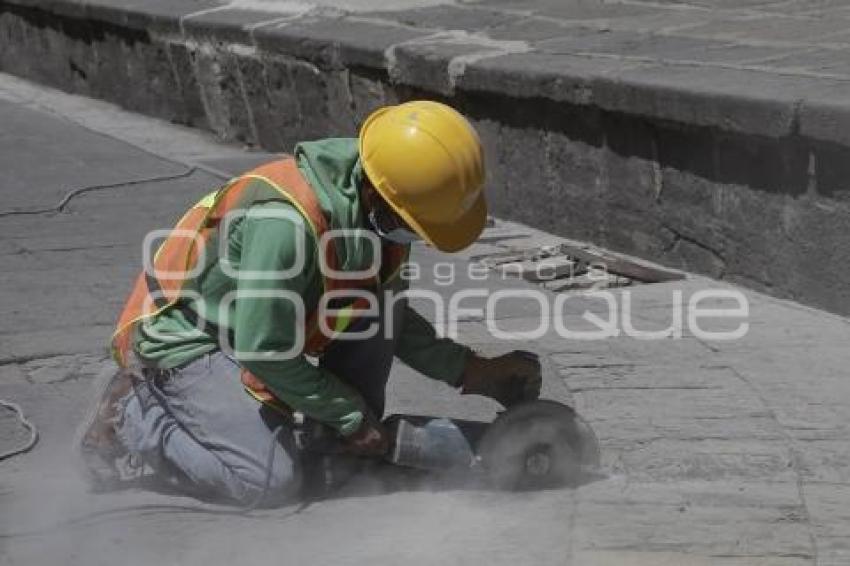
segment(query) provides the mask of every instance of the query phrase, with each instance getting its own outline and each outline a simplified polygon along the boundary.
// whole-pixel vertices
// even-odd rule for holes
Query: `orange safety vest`
[[[301,174],[293,157],[287,157],[261,166],[235,179],[195,204],[181,219],[160,246],[153,259],[151,273],[144,270],[137,278],[120,316],[112,340],[112,355],[120,366],[127,367],[131,356],[133,337],[137,324],[160,313],[176,304],[189,277],[185,275],[196,271],[198,256],[214,262],[215,254],[201,253],[217,233],[219,225],[228,212],[247,208],[257,201],[282,200],[294,206],[307,222],[317,242],[329,228],[328,220],[322,212],[315,192]],[[306,316],[304,353],[319,356],[333,338],[320,330],[316,311]],[[409,246],[390,244],[382,246],[382,271],[390,274],[388,280],[397,274],[407,257]],[[337,279],[322,273],[324,291],[377,289],[378,277],[368,280]],[[244,370],[242,380],[249,392],[263,402],[275,401],[260,380]],[[337,333],[343,332],[352,321],[351,312],[326,316],[326,325]],[[337,272],[339,264],[334,243],[330,242],[324,246],[325,266]],[[352,311],[369,307],[366,299],[358,296],[344,311]]]

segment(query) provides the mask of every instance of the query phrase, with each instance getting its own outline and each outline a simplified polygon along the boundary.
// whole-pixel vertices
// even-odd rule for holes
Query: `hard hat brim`
[[[414,230],[424,240],[439,250],[450,253],[461,251],[476,241],[483,230],[486,222],[487,210],[486,200],[482,191],[471,208],[461,217],[450,224],[429,224],[417,222],[414,218],[403,210],[395,209]]]

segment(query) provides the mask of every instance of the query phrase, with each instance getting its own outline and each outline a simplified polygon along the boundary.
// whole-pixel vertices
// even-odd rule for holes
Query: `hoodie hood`
[[[332,229],[352,230],[368,230],[362,211],[360,195],[360,188],[365,175],[360,161],[357,138],[330,138],[321,140],[299,143],[295,148],[294,155],[298,168],[316,192],[322,209]],[[341,271],[366,270],[373,262],[373,250],[371,244],[364,238],[353,233],[334,238]]]

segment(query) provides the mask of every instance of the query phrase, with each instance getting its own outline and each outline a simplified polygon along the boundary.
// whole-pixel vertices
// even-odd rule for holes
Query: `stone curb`
[[[363,66],[392,77],[395,82],[427,91],[453,95],[456,90],[490,92],[522,98],[544,98],[635,115],[768,137],[780,137],[799,134],[819,140],[844,144],[850,142],[846,121],[850,112],[850,84],[844,81],[795,76],[779,76],[747,69],[664,66],[632,59],[582,57],[534,53],[524,41],[492,40],[478,34],[407,26],[396,22],[363,18],[321,9],[284,13],[222,8],[215,0],[4,0],[2,4],[26,6],[68,17],[92,19],[155,35],[179,34],[185,38],[240,44],[296,57],[324,66]]]
[[[529,42],[476,32],[460,8],[445,7],[444,21],[417,21],[415,25],[325,8],[298,8],[286,14],[227,8],[212,0],[0,0],[0,69],[73,92],[116,102],[131,110],[211,130],[220,136],[277,151],[290,150],[296,141],[330,135],[354,135],[363,118],[375,107],[414,97],[444,98],[469,115],[481,132],[489,163],[491,209],[495,214],[675,267],[737,282],[839,312],[850,313],[850,258],[835,257],[850,252],[850,209],[845,198],[850,161],[850,83],[834,79],[762,72],[755,68],[664,65],[637,57],[584,56],[533,51]],[[505,15],[480,11],[475,14],[500,23]]]
[[[150,34],[241,45],[296,57],[321,65],[342,68],[354,65],[389,75],[396,83],[451,96],[458,90],[493,93],[521,98],[540,98],[729,131],[777,138],[798,134],[819,140],[844,144],[850,142],[848,128],[840,126],[850,119],[850,83],[841,80],[760,73],[754,69],[665,66],[632,59],[582,57],[536,53],[524,41],[494,40],[475,33],[408,26],[392,21],[356,17],[325,8],[286,13],[224,8],[214,0],[3,0],[2,4],[34,8],[65,17],[90,19]]]

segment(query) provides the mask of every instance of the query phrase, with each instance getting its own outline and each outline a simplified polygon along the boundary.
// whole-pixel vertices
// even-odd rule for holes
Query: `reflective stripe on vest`
[[[200,256],[214,262],[205,251],[213,236],[226,237],[217,233],[221,221],[230,211],[245,209],[260,200],[279,199],[291,204],[307,222],[317,244],[329,227],[328,220],[323,214],[316,194],[300,173],[293,158],[287,157],[267,164],[231,181],[219,190],[206,196],[187,211],[160,246],[153,258],[153,274],[146,274],[144,270],[137,278],[120,316],[112,341],[113,355],[120,366],[127,366],[132,348],[133,335],[137,324],[157,315],[173,305],[183,296],[185,284],[206,267],[196,265]],[[321,333],[317,319],[318,313],[312,312],[305,321],[306,335],[304,351],[312,355],[320,354],[333,337]],[[327,327],[333,329],[335,334],[344,331],[352,321],[354,311],[368,308],[366,299],[359,297],[350,304],[338,309],[335,316],[326,316]],[[376,286],[376,279],[364,280],[334,279],[322,273],[323,291],[362,289]],[[382,261],[392,268],[393,277],[397,275],[407,255],[408,247],[394,245],[386,248],[382,254]],[[325,264],[332,270],[340,269],[335,247],[331,242],[323,247]]]

